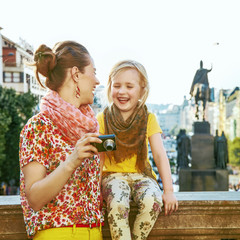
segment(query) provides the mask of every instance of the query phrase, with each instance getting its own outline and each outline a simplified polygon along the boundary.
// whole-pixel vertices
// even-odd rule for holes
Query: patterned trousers
[[[149,234],[157,219],[162,207],[162,193],[156,181],[148,177],[138,173],[114,173],[103,177],[102,186],[103,199],[107,202],[108,219],[112,240],[128,240],[132,239],[137,240],[145,240]],[[131,232],[129,224],[130,201],[132,200],[138,205],[138,212]]]

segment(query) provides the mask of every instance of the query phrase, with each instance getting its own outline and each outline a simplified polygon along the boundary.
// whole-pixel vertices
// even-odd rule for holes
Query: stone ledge
[[[181,240],[182,239],[205,239],[209,240],[232,239],[240,239],[240,192],[177,192],[176,196],[179,202],[179,210],[170,216],[165,216],[161,213],[148,239],[148,240],[175,239]],[[0,196],[0,240],[4,239],[13,240],[26,240],[26,236],[19,196]],[[105,225],[103,229],[104,240],[109,240],[111,239],[107,221],[105,221]],[[138,210],[134,204],[131,206],[130,219],[130,225],[131,225]]]

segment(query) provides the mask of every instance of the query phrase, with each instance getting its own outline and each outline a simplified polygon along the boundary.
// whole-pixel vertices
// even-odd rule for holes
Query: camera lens
[[[103,148],[104,147],[106,151],[112,151],[113,150],[115,146],[115,142],[111,139],[107,139],[103,144]]]

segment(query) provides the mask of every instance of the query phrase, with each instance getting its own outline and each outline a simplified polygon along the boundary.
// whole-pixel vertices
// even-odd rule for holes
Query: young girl
[[[34,64],[38,81],[43,85],[38,75],[39,73],[47,78],[45,83],[48,88],[48,92],[41,102],[41,111],[30,119],[21,132],[20,141],[20,159],[21,177],[20,194],[26,228],[28,236],[37,240],[56,240],[65,239],[98,240],[102,239],[101,226],[103,219],[100,208],[100,162],[97,149],[89,143],[101,143],[98,132],[99,126],[92,110],[89,105],[93,103],[93,92],[99,83],[96,77],[96,70],[92,58],[85,47],[75,41],[64,41],[56,44],[53,49],[41,44],[34,55]]]
[[[178,204],[173,192],[171,173],[169,163],[161,138],[162,131],[158,124],[155,115],[148,112],[145,102],[148,96],[149,91],[149,87],[146,70],[141,64],[135,61],[121,61],[115,65],[110,73],[108,84],[108,98],[111,106],[106,108],[103,113],[98,114],[97,118],[100,125],[100,134],[116,134],[116,140],[117,150],[105,154],[105,159],[103,172],[102,187],[103,197],[107,204],[108,218],[112,239],[124,240],[128,239],[146,239],[159,215],[163,202],[166,215],[170,214],[178,209]],[[151,167],[148,157],[148,141],[149,141],[155,162],[163,183],[163,195],[156,180],[156,176]],[[139,210],[131,233],[129,226],[128,216],[130,208],[130,200],[133,200],[137,205]]]

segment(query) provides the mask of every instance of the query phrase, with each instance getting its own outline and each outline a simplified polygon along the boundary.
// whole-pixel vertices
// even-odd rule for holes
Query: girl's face
[[[140,81],[141,81],[139,72],[137,70],[129,68],[130,69],[123,70],[115,75],[112,81],[111,90],[111,95],[113,102],[119,109],[125,121],[131,114],[132,114],[136,107],[138,103],[138,100],[141,98],[142,94],[142,88],[140,85]]]

